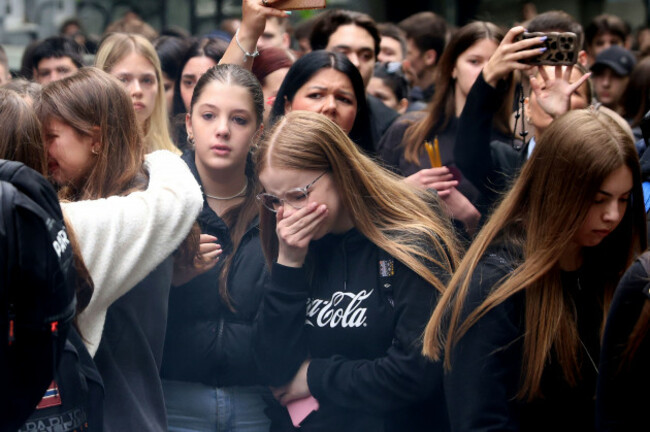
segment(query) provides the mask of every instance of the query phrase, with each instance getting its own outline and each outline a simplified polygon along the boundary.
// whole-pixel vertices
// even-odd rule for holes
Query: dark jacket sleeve
[[[441,386],[442,370],[440,363],[434,363],[427,360],[421,354],[422,347],[421,338],[423,331],[438,298],[438,292],[422,278],[402,264],[396,261],[394,288],[395,323],[393,344],[383,357],[370,360],[352,360],[339,356],[327,358],[312,359],[308,371],[308,385],[313,396],[320,401],[370,412],[381,412],[398,409],[431,396],[432,390]],[[438,274],[441,280],[446,281],[449,275],[441,269]]]
[[[405,131],[410,124],[410,122],[404,118],[400,118],[394,122],[382,137],[378,144],[378,148],[377,150],[380,158],[384,163],[387,168],[399,174],[402,174],[400,168],[400,159],[405,150],[402,144]]]
[[[459,122],[454,149],[454,158],[457,165],[464,175],[485,195],[493,202],[496,198],[495,191],[499,192],[503,190],[509,178],[520,164],[519,153],[505,144],[492,141],[493,121],[494,116],[506,94],[507,87],[502,83],[495,88],[486,83],[481,72],[470,90],[462,113]]]
[[[598,431],[621,431],[638,430],[641,424],[648,425],[647,409],[650,398],[648,386],[650,379],[650,372],[647,371],[650,360],[650,341],[647,337],[638,349],[631,363],[620,369],[622,355],[628,344],[628,339],[634,328],[644,305],[649,301],[644,292],[648,290],[650,279],[641,262],[636,261],[628,270],[617,288],[609,313],[603,341],[600,361],[596,405],[596,422]]]
[[[294,377],[301,364],[308,356],[308,347],[305,329],[306,306],[309,290],[307,275],[304,268],[287,267],[275,262],[265,287],[265,292],[258,318],[257,328],[254,334],[254,347],[260,371],[271,386],[278,386],[286,384]]]
[[[394,110],[388,107],[379,99],[371,95],[367,95],[367,100],[369,112],[372,140],[376,148],[379,141],[384,134],[394,121],[398,118],[399,114]]]
[[[451,354],[451,370],[445,373],[444,382],[445,394],[452,431],[515,431],[519,429],[518,412],[514,398],[517,392],[521,367],[521,348],[523,340],[522,307],[521,298],[515,295],[492,309],[477,322],[468,331],[453,348]],[[479,263],[472,277],[469,294],[464,305],[461,322],[478,306],[484,301],[493,286],[509,273],[509,269],[489,258],[483,258]]]

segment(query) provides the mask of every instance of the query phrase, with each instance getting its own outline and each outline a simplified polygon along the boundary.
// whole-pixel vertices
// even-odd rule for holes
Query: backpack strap
[[[381,248],[379,248],[378,251],[379,263],[378,261],[380,290],[384,292],[387,299],[392,308],[394,306],[393,287],[395,267],[394,262],[394,258]]]

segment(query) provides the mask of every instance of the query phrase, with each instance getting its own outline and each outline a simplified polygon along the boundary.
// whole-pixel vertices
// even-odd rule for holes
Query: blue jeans
[[[163,380],[163,388],[168,418],[169,432],[269,432],[270,421],[264,413],[266,405],[261,395],[271,393],[268,388],[259,386],[249,387],[232,387],[218,388],[210,387],[205,384]]]

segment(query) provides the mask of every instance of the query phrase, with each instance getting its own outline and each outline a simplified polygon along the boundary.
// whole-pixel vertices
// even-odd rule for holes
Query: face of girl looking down
[[[99,146],[91,137],[78,134],[71,126],[57,119],[49,119],[43,126],[45,141],[45,147],[47,151],[48,173],[53,182],[59,185],[71,184],[78,186],[87,176],[90,172],[97,156],[92,151],[98,152]]]
[[[577,246],[584,247],[596,246],[617,227],[624,215],[628,205],[633,186],[633,178],[631,170],[624,164],[608,176],[603,182],[591,205],[588,213],[583,223],[574,236],[573,241]]]

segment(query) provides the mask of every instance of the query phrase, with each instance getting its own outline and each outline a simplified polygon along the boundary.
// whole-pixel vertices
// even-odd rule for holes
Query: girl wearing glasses
[[[446,402],[453,431],[500,430],[518,431],[577,430],[594,430],[596,382],[603,322],[619,278],[646,244],[644,207],[638,159],[633,141],[616,120],[599,111],[573,110],[552,121],[515,183],[472,244],[433,313],[424,337],[425,354],[444,362],[446,370],[444,381]]]
[[[255,338],[257,358],[278,402],[270,409],[274,430],[294,430],[286,410],[281,407],[311,396],[321,406],[301,423],[301,430],[357,431],[361,430],[408,431],[430,430],[447,422],[440,387],[442,372],[440,365],[427,362],[421,355],[420,337],[429,315],[455,266],[457,254],[449,223],[435,208],[432,196],[413,188],[366,157],[341,129],[324,116],[306,111],[295,111],[280,119],[261,145],[256,158],[256,168],[265,191],[257,196],[263,205],[260,218],[262,243],[267,261],[272,270],[265,292]]]
[[[170,431],[212,431],[222,427],[226,430],[268,431],[269,421],[264,412],[263,395],[271,396],[254,362],[251,343],[255,319],[262,296],[265,267],[258,231],[256,195],[259,191],[258,182],[253,171],[251,152],[261,133],[264,109],[263,91],[253,74],[237,66],[221,65],[209,69],[197,82],[186,118],[187,134],[195,150],[186,153],[183,158],[202,187],[205,202],[198,219],[201,230],[201,248],[204,260],[193,268],[178,272],[170,295],[169,314],[162,369],[163,383]]]

